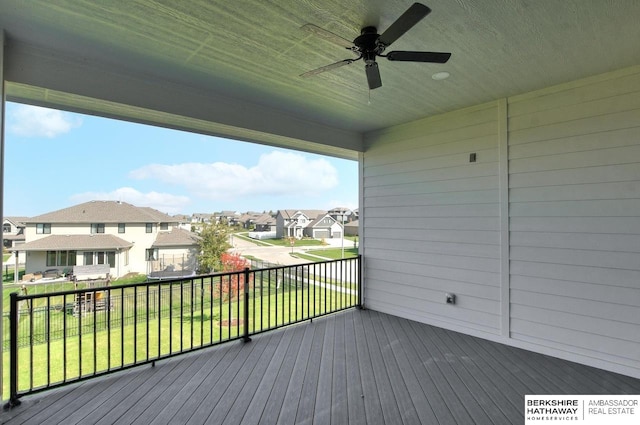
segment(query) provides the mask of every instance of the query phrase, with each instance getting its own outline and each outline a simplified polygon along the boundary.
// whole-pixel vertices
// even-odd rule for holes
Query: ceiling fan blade
[[[452,53],[436,52],[430,52],[408,51],[392,51],[385,56],[388,60],[393,61],[406,61],[419,62],[442,63],[446,63],[449,59]]]
[[[314,35],[324,39],[337,45],[343,47],[347,49],[353,49],[353,42],[345,39],[337,35],[319,27],[315,25],[311,24],[305,24],[300,28],[307,31]]]
[[[330,64],[304,73],[299,76],[302,77],[307,77],[315,75],[327,71],[347,65],[348,65],[356,61],[358,59],[346,59],[341,61]]]
[[[378,38],[378,42],[386,47],[390,45],[411,28],[431,12],[431,9],[420,3],[414,3]]]
[[[382,86],[381,78],[377,62],[370,62],[365,65],[365,70],[369,87],[372,90],[378,88]]]

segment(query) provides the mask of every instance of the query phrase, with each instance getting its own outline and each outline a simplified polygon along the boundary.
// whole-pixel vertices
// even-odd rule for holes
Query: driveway
[[[267,262],[283,265],[290,265],[307,263],[310,261],[303,259],[295,258],[290,255],[292,251],[292,247],[272,246],[259,246],[242,238],[233,236],[230,241],[233,247],[230,251],[242,255],[249,255]],[[329,246],[338,248],[342,246],[342,239],[328,239],[326,241]],[[318,249],[318,246],[295,247],[294,245],[293,250],[294,253],[303,253],[308,250],[313,249]],[[345,239],[345,248],[352,247],[354,242]],[[268,243],[268,240],[262,242]]]
[[[238,253],[241,255],[248,255],[271,263],[283,265],[290,265],[308,263],[308,260],[301,259],[292,257],[290,254],[292,250],[290,247],[274,246],[259,246],[242,238],[236,237],[232,237],[231,242],[233,247],[230,252]],[[293,247],[293,252],[303,252],[302,249]]]

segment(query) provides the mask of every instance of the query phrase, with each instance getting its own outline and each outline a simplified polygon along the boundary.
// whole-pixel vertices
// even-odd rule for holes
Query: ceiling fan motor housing
[[[356,38],[353,43],[357,47],[357,51],[361,53],[364,60],[367,63],[375,61],[375,57],[383,52],[385,46],[379,43],[378,44],[379,35],[376,28],[371,26],[362,28],[361,35]]]

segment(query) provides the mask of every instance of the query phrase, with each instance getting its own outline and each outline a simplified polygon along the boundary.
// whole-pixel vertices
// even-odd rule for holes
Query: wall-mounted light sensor
[[[474,163],[472,162],[476,162],[476,153],[471,153],[469,156],[469,162]]]
[[[455,294],[451,294],[447,293],[446,296],[446,303],[449,304],[455,304],[456,302],[456,296]]]

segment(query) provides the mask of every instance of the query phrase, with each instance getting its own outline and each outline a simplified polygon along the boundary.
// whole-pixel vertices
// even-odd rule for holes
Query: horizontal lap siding
[[[365,303],[368,307],[401,316],[458,330],[496,335],[500,328],[500,254],[498,168],[498,116],[497,103],[456,112],[387,130],[367,137],[368,149],[363,158],[363,195],[365,230],[364,243],[366,287]],[[458,303],[453,307],[445,303],[445,293],[456,293]],[[469,163],[469,153],[477,153],[477,162]]]
[[[636,73],[612,75],[579,84],[510,99],[509,108],[510,295],[510,338],[564,353],[564,357],[581,356],[640,371],[640,74]]]

